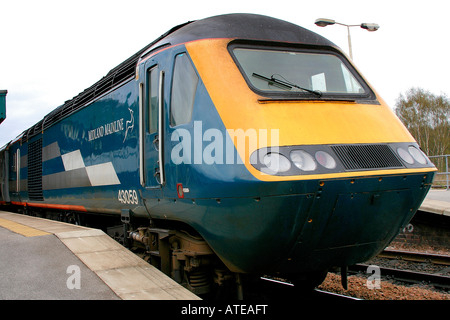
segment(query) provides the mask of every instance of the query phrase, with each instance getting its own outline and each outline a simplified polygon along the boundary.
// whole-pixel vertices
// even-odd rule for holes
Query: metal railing
[[[450,190],[450,182],[449,184],[450,178],[449,166],[450,164],[450,154],[447,155],[446,155],[429,156],[429,158],[434,164],[438,170],[434,179],[432,187],[435,188],[446,189],[447,191]]]

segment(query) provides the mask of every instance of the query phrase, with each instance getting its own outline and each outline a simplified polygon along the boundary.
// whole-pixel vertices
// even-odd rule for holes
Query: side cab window
[[[186,53],[180,53],[175,58],[173,77],[171,98],[170,117],[170,124],[172,127],[187,123],[191,121],[192,113],[196,91],[199,80],[198,76],[195,71],[189,58]]]

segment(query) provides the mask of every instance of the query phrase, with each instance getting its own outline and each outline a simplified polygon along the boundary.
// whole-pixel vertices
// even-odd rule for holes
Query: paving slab
[[[200,298],[122,246],[107,235],[103,231],[35,217],[0,211],[0,264],[0,299],[70,299],[83,300],[102,299],[113,300],[117,299],[164,300],[200,300]],[[75,277],[79,269],[81,289],[77,289]]]

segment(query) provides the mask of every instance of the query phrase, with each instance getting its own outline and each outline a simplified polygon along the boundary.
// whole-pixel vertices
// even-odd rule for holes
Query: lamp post
[[[376,31],[379,29],[379,25],[375,23],[362,23],[358,25],[349,25],[337,22],[333,19],[319,18],[320,19],[316,19],[315,24],[320,27],[325,27],[330,25],[339,24],[337,25],[347,26],[348,36],[349,54],[351,59],[353,60],[352,51],[351,38],[350,31],[350,27],[358,27],[358,26],[371,32]]]

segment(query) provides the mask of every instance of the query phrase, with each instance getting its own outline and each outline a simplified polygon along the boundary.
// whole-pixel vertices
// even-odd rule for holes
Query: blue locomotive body
[[[0,203],[42,213],[56,210],[84,215],[94,213],[111,215],[122,219],[126,226],[124,238],[139,242],[150,256],[149,261],[197,293],[207,292],[211,281],[195,282],[197,274],[209,279],[211,270],[221,275],[224,269],[236,273],[286,275],[295,281],[305,274],[315,275],[335,266],[344,266],[367,260],[382,250],[411,219],[429,190],[435,169],[431,162],[420,152],[414,140],[339,50],[330,42],[309,31],[282,21],[266,17],[239,14],[215,17],[176,27],[113,70],[101,81],[55,110],[0,151],[1,183]],[[325,80],[326,71],[318,71],[311,77],[309,93],[280,93],[276,90],[292,90],[294,83],[246,71],[253,60],[289,52],[289,58],[303,54],[308,60],[325,51],[328,65],[339,59],[341,65],[330,72],[334,78]],[[336,77],[336,70],[344,74],[346,92],[326,91]],[[255,161],[252,155],[260,151],[265,153]],[[404,156],[403,149],[410,150],[411,156]],[[318,276],[314,285],[324,279]]]
[[[18,141],[9,146],[9,163],[15,164],[10,167],[10,201],[45,207],[49,205],[78,206],[83,202],[85,207],[97,211],[103,209],[121,211],[116,204],[111,203],[111,197],[117,199],[117,186],[128,188],[133,182],[133,178],[136,174],[137,152],[137,141],[136,130],[132,130],[134,122],[133,109],[137,109],[133,83],[127,83],[84,108],[57,122],[46,130],[35,135],[26,141]],[[126,144],[124,140],[125,133],[127,137]]]

